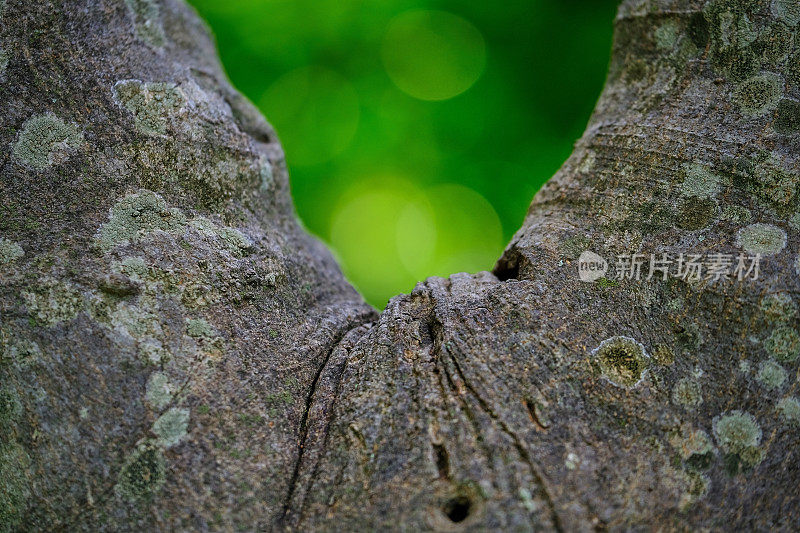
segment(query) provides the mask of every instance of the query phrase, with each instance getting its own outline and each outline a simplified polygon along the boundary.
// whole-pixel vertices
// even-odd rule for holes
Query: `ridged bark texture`
[[[283,154],[272,128],[225,80],[206,30],[195,14],[178,0],[73,0],[61,2],[6,0],[0,28],[0,329],[0,530],[140,530],[611,530],[796,529],[800,524],[800,401],[798,397],[800,245],[800,7],[792,0],[628,0],[619,8],[609,79],[586,132],[563,167],[536,196],[524,223],[493,271],[429,279],[376,314],[346,282],[326,249],[304,232],[293,214]],[[661,257],[760,256],[758,279],[693,279],[676,274],[631,280],[614,258],[632,254]],[[578,277],[579,256],[587,249],[611,262],[607,275],[587,284]]]

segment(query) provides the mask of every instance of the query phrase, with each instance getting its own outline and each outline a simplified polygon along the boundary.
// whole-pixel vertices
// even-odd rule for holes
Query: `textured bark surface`
[[[800,524],[800,404],[798,398],[800,243],[800,102],[800,8],[791,0],[628,0],[620,8],[609,80],[586,133],[563,168],[536,196],[524,224],[492,273],[432,278],[393,300],[379,317],[345,281],[328,252],[299,227],[291,207],[285,163],[275,134],[255,109],[228,85],[202,22],[178,0],[5,1],[0,30],[0,145],[4,146],[0,178],[0,530],[280,530],[403,529],[407,530],[796,529]],[[587,248],[609,259],[618,254],[763,254],[758,280],[635,280],[580,282],[575,259]]]

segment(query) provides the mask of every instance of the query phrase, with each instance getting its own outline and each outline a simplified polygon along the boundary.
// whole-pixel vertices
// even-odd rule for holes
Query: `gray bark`
[[[563,167],[541,191],[494,271],[429,279],[376,314],[346,282],[327,250],[303,231],[293,213],[283,155],[274,132],[253,106],[229,87],[202,22],[179,0],[77,0],[66,2],[6,0],[0,30],[0,143],[4,148],[0,171],[0,530],[458,530],[796,529],[800,524],[798,363],[799,201],[800,8],[790,0],[629,0],[619,8],[609,80],[586,132]],[[609,259],[618,254],[763,254],[758,280],[635,280],[580,282],[575,259],[586,248]]]

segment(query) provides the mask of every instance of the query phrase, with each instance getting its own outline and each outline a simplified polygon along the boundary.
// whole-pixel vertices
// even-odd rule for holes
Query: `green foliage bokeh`
[[[390,296],[411,290],[416,282],[430,276],[490,269],[520,224],[535,191],[558,169],[585,126],[600,91],[606,72],[617,0],[513,0],[501,2],[441,0],[190,0],[214,32],[225,68],[234,85],[251,99],[277,129],[286,152],[295,204],[304,224],[332,247],[349,279],[372,304],[382,309]]]

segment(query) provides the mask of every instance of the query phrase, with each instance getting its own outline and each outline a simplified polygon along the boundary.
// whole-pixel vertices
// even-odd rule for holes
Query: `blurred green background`
[[[617,0],[436,1],[393,0],[190,0],[215,33],[222,60],[232,82],[262,110],[277,130],[285,148],[296,209],[307,228],[330,245],[351,282],[379,309],[391,296],[411,290],[416,282],[431,276],[491,269],[521,222],[534,193],[561,165],[585,126],[602,87],[608,63]]]

